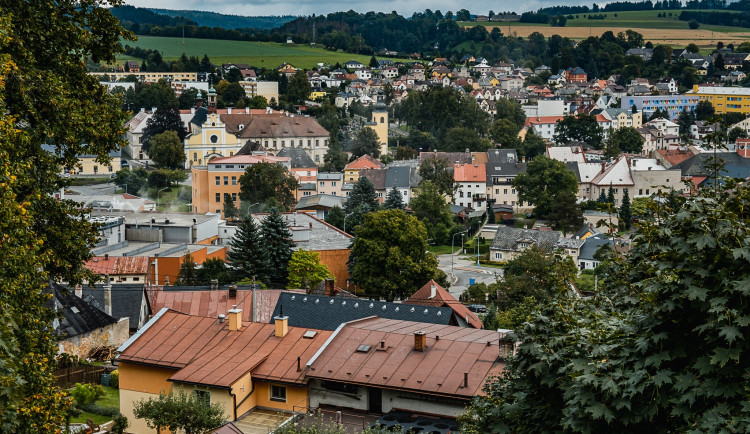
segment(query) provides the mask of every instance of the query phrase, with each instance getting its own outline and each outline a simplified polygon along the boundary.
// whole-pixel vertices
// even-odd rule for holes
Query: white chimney
[[[108,274],[105,277],[104,294],[105,312],[108,315],[112,316],[112,305],[111,294],[112,286],[110,282],[110,278]]]
[[[430,296],[429,298],[431,299],[435,297],[436,295],[437,290],[437,286],[434,284],[432,284],[430,289],[431,291]]]
[[[227,109],[227,113],[230,114],[232,114],[232,107],[228,107]]]

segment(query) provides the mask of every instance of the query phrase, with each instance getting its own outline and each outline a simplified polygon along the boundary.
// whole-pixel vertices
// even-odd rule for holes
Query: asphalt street
[[[474,279],[476,283],[494,283],[500,275],[502,277],[502,269],[493,267],[476,266],[476,260],[460,259],[458,254],[454,255],[447,254],[438,256],[439,268],[447,274],[452,284],[448,291],[456,298],[469,287],[470,279]],[[451,279],[451,269],[453,269],[453,275]],[[452,257],[454,262],[452,267]]]

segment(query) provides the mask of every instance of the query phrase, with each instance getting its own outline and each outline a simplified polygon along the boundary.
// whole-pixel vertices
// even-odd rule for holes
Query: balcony
[[[475,194],[472,196],[472,200],[476,202],[481,202],[486,200],[486,194]]]

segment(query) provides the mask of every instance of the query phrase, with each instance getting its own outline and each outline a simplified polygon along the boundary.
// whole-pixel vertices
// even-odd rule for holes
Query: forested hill
[[[222,14],[213,12],[189,10],[177,10],[150,8],[149,10],[158,14],[165,15],[171,17],[184,17],[195,22],[200,26],[216,27],[220,27],[228,29],[245,29],[249,28],[265,30],[277,28],[296,18],[295,16],[246,16]]]
[[[148,9],[124,5],[116,8],[111,8],[111,13],[123,23],[127,22],[140,25],[145,24],[156,26],[170,26],[193,25],[198,25],[198,23],[178,15],[171,16],[155,13]]]

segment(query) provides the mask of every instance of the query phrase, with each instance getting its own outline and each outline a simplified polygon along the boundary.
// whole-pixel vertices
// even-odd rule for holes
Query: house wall
[[[441,399],[439,400],[431,396],[407,392],[384,389],[382,393],[382,409],[384,413],[397,409],[452,417],[456,417],[465,412],[468,401]]]
[[[321,380],[315,379],[311,379],[309,385],[309,392],[310,408],[317,408],[321,405],[328,405],[345,408],[366,411],[368,408],[368,397],[367,388],[362,386],[358,386],[355,393],[347,393],[324,388]]]
[[[634,184],[632,191],[629,192],[631,201],[634,197],[649,196],[655,193],[660,189],[663,191],[669,190],[671,188],[676,191],[680,191],[685,187],[682,183],[680,170],[653,170],[649,171],[635,170],[632,173]]]
[[[351,250],[349,249],[339,249],[337,250],[313,250],[320,254],[320,262],[328,267],[328,268],[334,276],[336,282],[339,287],[346,287],[346,282],[349,278],[349,275],[346,262],[347,263]]]
[[[328,149],[328,144],[329,136],[306,136],[304,137],[282,137],[278,138],[256,137],[251,137],[246,140],[249,142],[261,142],[264,148],[275,156],[282,148],[293,147],[301,147],[315,163],[322,165],[324,161],[324,156]]]
[[[336,196],[343,196],[341,188],[343,184],[343,177],[337,180],[325,180],[321,179],[317,180],[317,194],[326,194]]]
[[[283,411],[300,411],[309,406],[308,395],[307,387],[302,387],[285,384],[268,382],[255,380],[255,392],[256,406]],[[276,384],[286,387],[287,398],[285,402],[271,401],[271,385]]]
[[[144,366],[120,361],[118,365],[119,374],[120,404],[120,412],[127,417],[130,425],[127,432],[140,433],[153,433],[157,431],[149,429],[144,419],[136,419],[133,413],[134,404],[143,399],[157,398],[160,393],[167,393],[171,390],[172,384],[166,380],[177,371],[169,369],[148,366]]]
[[[117,157],[113,157],[108,165],[96,161],[95,157],[79,157],[77,164],[71,172],[72,173],[78,175],[107,175],[115,173],[121,169],[121,159],[119,155]]]
[[[161,285],[165,284],[165,280],[168,275],[169,279],[169,284],[175,284],[181,266],[186,256],[169,256],[167,257],[156,257],[150,259],[158,264],[156,267],[152,266],[152,273],[151,277],[153,284]],[[217,259],[226,260],[226,249],[220,249],[212,253],[208,253],[208,248],[201,248],[190,253],[193,261],[198,264],[202,264],[208,259]],[[156,278],[156,272],[158,268],[158,281]]]
[[[189,168],[195,165],[202,165],[207,164],[210,159],[217,156],[232,156],[241,148],[242,144],[240,140],[234,135],[226,132],[225,124],[220,120],[220,116],[215,113],[211,113],[204,124],[200,126],[191,124],[192,134],[187,137],[184,142],[184,146],[186,159],[185,168]]]

